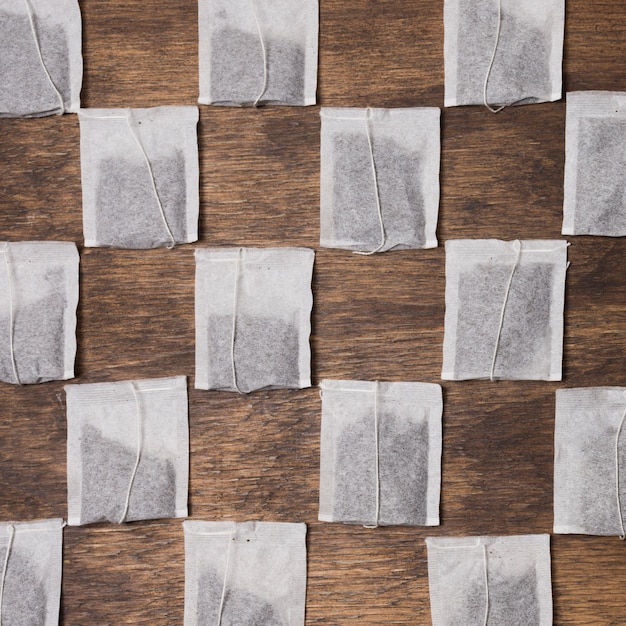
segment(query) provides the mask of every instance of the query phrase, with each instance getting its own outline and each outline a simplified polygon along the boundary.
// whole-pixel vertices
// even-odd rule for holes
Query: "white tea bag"
[[[75,243],[38,241],[34,242],[0,242],[1,260],[0,266],[0,380],[16,384],[27,384],[74,378],[74,363],[76,351],[76,313],[79,291],[79,256]]]
[[[107,246],[138,249],[152,248],[196,241],[198,237],[199,176],[197,132],[198,108],[191,106],[164,106],[144,109],[80,109],[81,174],[83,199],[83,222],[85,247]]]
[[[611,92],[589,91],[568,93],[566,108],[566,151],[564,185],[564,211],[562,233],[570,235],[596,235],[617,237],[626,235],[626,183],[624,175],[626,168],[626,92]]]
[[[626,387],[592,387],[556,390],[554,493],[554,532],[599,535],[617,535],[623,538],[625,534],[626,504],[626,429],[624,423],[626,412]]]
[[[81,525],[105,521],[120,523],[138,520],[181,517],[187,517],[188,471],[189,463],[187,386],[185,376],[165,378],[66,386],[68,431],[67,454],[68,486],[68,525]]]
[[[289,105],[314,105],[316,101],[318,50],[318,0],[199,0],[199,44],[200,104],[256,106],[262,104]]]
[[[3,626],[58,626],[59,620],[62,568],[63,519],[51,519],[37,521],[0,523],[0,621]]]
[[[196,388],[227,390],[245,393],[264,388],[302,388],[310,386],[310,318],[312,306],[311,284],[314,254],[309,248],[257,248],[196,248],[195,320],[196,324]]]
[[[561,98],[565,0],[444,0],[445,106],[483,104],[495,112],[501,107],[557,100]]]
[[[375,109],[349,108],[321,108],[321,222],[320,243],[322,247],[339,248],[368,253],[397,249],[429,248],[437,246],[436,231],[439,202],[440,128],[440,108]]]
[[[458,240],[446,242],[446,305],[442,379],[461,380],[482,378],[524,380],[561,380],[562,364],[564,295],[567,264],[567,242],[559,240],[532,240],[507,242],[498,240]]]
[[[80,8],[77,0],[0,0],[0,117],[38,117],[69,112],[75,112],[79,109],[83,67],[82,54],[82,29]]]
[[[441,476],[442,418],[443,405],[441,387],[436,384],[400,382],[388,383],[357,381],[322,380],[322,407],[319,520],[324,521],[337,521],[362,524],[368,527],[387,525],[433,526],[439,524],[439,507]]]
[[[434,626],[551,626],[553,618],[549,534],[536,535],[463,537],[449,538],[445,537],[427,538],[428,568],[432,622]]]
[[[301,523],[246,522],[219,522],[185,521],[183,525],[185,538],[185,597],[184,626],[304,626],[306,585],[306,525]]]

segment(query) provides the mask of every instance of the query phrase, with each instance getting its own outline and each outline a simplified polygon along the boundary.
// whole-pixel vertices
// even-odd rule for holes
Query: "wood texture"
[[[195,519],[305,521],[309,524],[307,624],[430,624],[425,536],[544,532],[552,529],[554,391],[561,387],[625,384],[626,326],[625,239],[571,237],[566,294],[564,380],[560,383],[467,381],[445,383],[442,527],[365,529],[317,522],[320,408],[318,389],[261,392],[243,396],[194,390],[194,245],[154,251],[81,250],[77,383],[184,374],[189,376],[191,458],[189,509]],[[200,107],[201,245],[300,245],[316,248],[312,345],[314,385],[324,377],[440,382],[444,308],[444,249],[390,253],[369,257],[319,248],[319,107],[251,110]],[[561,229],[565,106],[562,102],[508,109],[495,116],[476,106],[443,111],[439,238],[559,238]],[[441,0],[320,0],[319,104],[331,106],[443,106],[443,13]],[[89,107],[195,104],[197,97],[197,0],[82,0],[85,73],[82,104]],[[62,624],[182,625],[184,580],[183,537],[179,520],[65,529]],[[0,120],[0,239],[56,239],[82,242],[78,120],[75,115],[30,120]],[[66,517],[65,426],[63,383],[21,387],[0,384],[0,519]],[[554,536],[552,542],[555,625],[623,624],[626,620],[626,561],[618,538]],[[564,89],[626,89],[626,5],[620,0],[567,0]]]

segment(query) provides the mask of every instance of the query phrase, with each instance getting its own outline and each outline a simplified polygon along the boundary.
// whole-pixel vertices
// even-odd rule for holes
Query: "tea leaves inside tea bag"
[[[0,3],[0,117],[37,117],[77,110],[82,79],[81,32],[80,9],[76,0],[17,0],[9,3]]]
[[[626,236],[626,187],[623,174],[626,163],[626,92],[610,92],[591,91],[567,93],[565,178],[564,183],[563,234],[607,236]]]

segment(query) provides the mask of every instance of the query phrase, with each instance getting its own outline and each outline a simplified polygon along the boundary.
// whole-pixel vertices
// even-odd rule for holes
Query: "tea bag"
[[[496,537],[445,537],[427,538],[428,568],[432,622],[433,626],[551,626],[553,617],[549,534]]]
[[[289,0],[199,0],[199,40],[200,104],[256,106],[262,104],[291,105],[314,105],[316,101],[318,43],[318,0],[303,0],[296,2]]]
[[[442,432],[441,419],[443,407],[441,387],[436,384],[403,382],[391,383],[356,381],[322,380],[322,408],[319,519],[323,521],[337,521],[362,524],[369,528],[384,525],[407,525],[430,526],[439,524]]]
[[[67,457],[68,475],[68,525],[81,525],[105,521],[120,523],[139,520],[187,516],[188,467],[189,463],[187,387],[185,376],[165,378],[66,386],[68,431]]]
[[[437,247],[436,231],[439,197],[440,127],[440,108],[375,109],[343,108],[321,108],[321,222],[320,243],[322,247],[341,248],[368,254],[396,249]]]
[[[57,626],[59,622],[62,566],[63,519],[51,519],[37,521],[0,523],[0,623],[4,626]]]
[[[144,109],[81,109],[79,117],[81,133],[81,172],[83,196],[83,222],[85,247],[108,246],[139,249],[152,248],[196,241],[198,237],[199,175],[197,133],[198,108],[190,106],[164,106]]]
[[[626,429],[624,425],[626,414],[626,387],[592,387],[556,390],[554,494],[554,532],[599,535],[618,535],[623,539],[626,534]]]
[[[82,29],[80,8],[77,0],[0,0],[0,117],[38,117],[69,112],[77,112],[80,106],[80,92],[82,84]]]
[[[626,165],[626,92],[612,92],[590,91],[568,93],[566,115],[566,150],[564,192],[564,213],[562,233],[570,235],[597,235],[618,237],[626,235],[626,183],[624,176]]]
[[[506,106],[558,100],[561,96],[565,1],[559,0],[444,0],[445,106],[483,104],[495,112]]]
[[[497,240],[459,240],[446,242],[446,305],[442,379],[461,380],[479,378],[525,380],[561,380],[565,275],[567,267],[567,242],[558,240],[503,241]]]
[[[196,249],[196,302],[195,307],[196,329],[196,388],[227,390],[245,393],[264,388],[302,388],[310,386],[310,317],[312,306],[311,284],[314,254],[310,249],[285,247],[260,249],[248,248]]]
[[[183,525],[185,538],[185,626],[304,626],[306,583],[306,525],[301,523],[247,522],[219,522],[185,521]]]
[[[16,384],[28,384],[73,378],[76,349],[76,311],[78,303],[79,279],[78,273],[79,257],[75,244],[70,242],[0,242],[0,249],[3,260],[0,265],[0,380]]]

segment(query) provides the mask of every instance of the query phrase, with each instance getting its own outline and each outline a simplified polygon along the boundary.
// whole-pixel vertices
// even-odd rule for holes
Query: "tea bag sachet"
[[[321,108],[321,221],[320,244],[324,247],[349,249],[364,254],[396,249],[437,247],[436,230],[439,200],[440,131],[440,108],[375,109],[349,108]]]
[[[550,552],[550,538],[548,534],[536,535],[464,537],[449,538],[443,537],[427,538],[428,568],[432,622],[433,626],[551,626],[553,621]]]
[[[561,99],[563,45],[565,13],[565,0],[444,0],[445,106],[470,105],[482,104],[495,113],[506,106],[552,101]]]
[[[558,240],[532,240],[507,242],[498,240],[458,240],[446,242],[446,304],[442,378],[450,381],[481,378],[524,380],[561,380],[563,339],[563,319],[565,280],[567,265],[567,242]]]
[[[38,117],[69,112],[77,112],[80,106],[83,67],[82,54],[82,29],[80,8],[77,0],[0,0],[0,117]]]
[[[312,306],[311,284],[314,254],[309,248],[258,248],[196,249],[195,319],[196,323],[196,388],[227,390],[245,393],[264,388],[302,388],[310,386],[310,318]]]
[[[248,522],[219,522],[185,521],[183,525],[185,538],[185,595],[184,626],[218,625],[223,626],[245,625],[280,626],[304,626],[306,586],[306,525],[301,523]]]
[[[599,535],[618,535],[623,539],[626,534],[626,429],[624,425],[626,414],[626,387],[592,387],[556,390],[554,497],[554,532]]]
[[[37,521],[0,523],[0,623],[4,626],[58,626],[59,620],[62,568],[63,519],[51,519]]]
[[[165,106],[143,109],[80,109],[81,174],[83,198],[83,222],[85,247],[107,246],[138,249],[152,248],[196,241],[198,237],[199,176],[197,132],[198,108],[191,106]]]
[[[16,384],[28,384],[73,378],[76,349],[76,313],[79,291],[79,255],[74,242],[1,242],[0,281],[0,380]]]
[[[403,382],[389,383],[358,381],[325,380],[321,382],[322,410],[319,520],[324,521],[338,521],[374,527],[381,525],[408,525],[427,526],[438,525],[441,473],[442,428],[441,421],[443,407],[441,387],[436,384]]]
[[[68,478],[68,525],[81,525],[106,521],[120,523],[138,520],[181,517],[187,517],[188,470],[189,462],[187,389],[185,376],[165,378],[66,386],[68,431],[67,456]]]
[[[314,105],[316,101],[318,50],[318,0],[303,0],[296,2],[289,0],[199,0],[199,73],[200,91],[199,102],[203,104],[251,106],[266,104],[285,105]]]
[[[573,235],[626,236],[626,182],[624,176],[626,165],[626,92],[589,91],[568,93],[566,108],[566,151],[564,185],[564,212],[562,234]]]

